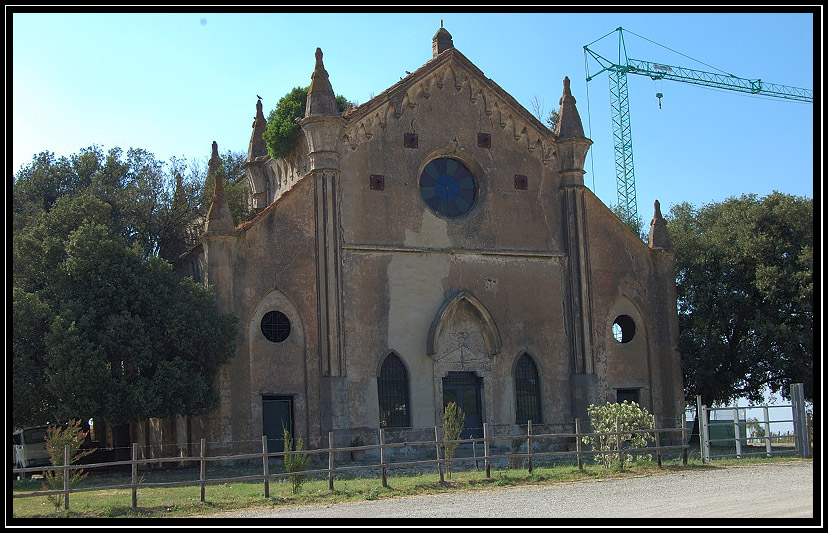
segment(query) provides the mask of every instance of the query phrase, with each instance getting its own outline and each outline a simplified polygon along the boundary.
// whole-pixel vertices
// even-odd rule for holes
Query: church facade
[[[572,431],[575,417],[585,420],[588,405],[634,399],[654,414],[659,427],[681,427],[684,405],[672,250],[657,203],[646,244],[584,185],[584,161],[592,141],[586,138],[568,80],[564,78],[557,128],[552,132],[454,47],[451,36],[442,27],[433,38],[433,58],[389,89],[356,108],[339,113],[320,49],[316,54],[300,141],[289,157],[270,159],[262,137],[266,124],[259,101],[245,169],[256,217],[234,227],[219,179],[200,243],[180,258],[177,270],[215,287],[220,309],[240,317],[236,353],[217,378],[221,405],[195,422],[188,435],[205,437],[212,450],[229,453],[260,450],[263,434],[278,449],[284,426],[312,447],[327,447],[330,432],[340,447],[355,441],[374,442],[379,427],[392,439],[433,438],[446,402],[456,401],[466,413],[467,434],[479,435],[484,422],[505,434],[530,420],[537,431]]]

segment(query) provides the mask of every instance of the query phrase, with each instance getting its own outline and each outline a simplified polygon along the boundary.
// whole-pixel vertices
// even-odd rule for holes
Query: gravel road
[[[340,504],[246,510],[213,515],[220,518],[546,518],[814,518],[813,463],[809,461],[732,467],[616,479],[460,491],[438,495],[416,496]]]

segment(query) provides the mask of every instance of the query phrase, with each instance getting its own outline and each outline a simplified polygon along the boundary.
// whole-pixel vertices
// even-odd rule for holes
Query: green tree
[[[124,231],[113,205],[88,192],[72,197],[62,197],[16,232],[13,239],[13,393],[14,423],[16,427],[72,418],[94,418],[116,424],[153,417],[201,413],[216,405],[217,394],[213,384],[218,368],[232,356],[236,322],[233,316],[218,314],[213,291],[196,283],[190,278],[180,279],[166,260],[153,255],[146,257],[140,242]]]
[[[744,396],[755,403],[763,400],[765,390],[786,395],[789,383],[804,382],[806,399],[813,400],[813,205],[811,199],[776,192],[763,198],[749,194],[696,208],[686,203],[673,206],[668,217],[668,228],[675,251],[680,333],[679,342],[687,400],[694,403],[697,394],[706,405],[721,404]]]
[[[209,209],[215,187],[215,180],[217,176],[224,180],[225,194],[234,223],[238,225],[251,219],[254,215],[249,203],[250,191],[249,184],[243,178],[243,165],[246,161],[247,154],[236,152],[228,151],[220,155],[220,164],[215,175],[207,174],[206,169],[196,171],[199,176],[203,173],[204,177],[202,181],[204,185],[200,190],[198,201],[198,212],[201,217],[205,217]],[[202,228],[198,228],[199,235]]]
[[[765,430],[764,425],[760,423],[758,419],[754,417],[751,417],[746,420],[746,426],[752,440],[754,440],[753,444],[764,444]]]
[[[69,157],[57,158],[47,151],[34,157],[32,162],[19,170],[13,180],[13,229],[15,236],[30,224],[36,223],[62,199],[70,199],[85,195],[98,199],[109,206],[109,225],[140,250],[144,257],[156,255],[172,260],[189,245],[194,243],[198,233],[193,231],[192,225],[199,215],[199,200],[205,179],[191,173],[184,177],[185,163],[174,159],[167,163],[158,161],[153,155],[142,149],[130,149],[125,153],[119,148],[114,148],[105,154],[98,146],[91,146]]]
[[[12,408],[12,418],[17,428],[32,425],[38,425],[49,418],[50,406],[55,403],[47,391],[46,380],[43,370],[47,363],[47,356],[44,332],[48,330],[53,318],[52,310],[37,294],[27,293],[15,285],[12,296],[13,332],[12,339],[12,381],[14,386]]]
[[[269,154],[272,158],[283,158],[290,154],[297,144],[300,127],[298,123],[305,115],[308,91],[309,87],[295,87],[278,101],[277,106],[270,113],[267,119],[267,129],[263,135]],[[349,103],[343,95],[337,95],[336,100],[339,112],[344,112]]]

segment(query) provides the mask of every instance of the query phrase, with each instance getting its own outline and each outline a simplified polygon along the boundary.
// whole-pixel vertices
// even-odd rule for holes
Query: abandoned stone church
[[[433,438],[446,402],[456,401],[466,413],[467,434],[480,434],[483,422],[505,435],[531,420],[536,432],[572,431],[575,417],[586,419],[588,405],[634,399],[654,414],[659,427],[680,427],[684,401],[679,352],[673,252],[657,202],[646,244],[584,185],[584,161],[592,141],[586,138],[568,78],[564,78],[557,127],[552,132],[454,47],[451,35],[443,27],[433,36],[433,59],[366,103],[340,114],[321,50],[317,50],[299,142],[292,155],[278,160],[268,156],[263,137],[266,124],[259,101],[245,168],[256,218],[235,227],[219,181],[199,244],[179,258],[177,270],[215,288],[220,308],[239,317],[236,355],[219,374],[220,407],[207,415],[186,421],[186,443],[205,438],[212,453],[260,451],[263,434],[279,450],[283,425],[312,447],[327,446],[329,431],[341,447],[359,436],[366,443],[375,442],[378,427],[391,439]]]

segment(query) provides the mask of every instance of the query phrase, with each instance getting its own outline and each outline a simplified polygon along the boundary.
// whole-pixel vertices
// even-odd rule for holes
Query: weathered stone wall
[[[314,234],[313,179],[299,182],[274,205],[260,215],[255,222],[244,225],[221,252],[223,256],[222,262],[231,268],[224,270],[216,269],[212,281],[219,287],[231,286],[236,289],[220,300],[221,310],[235,313],[239,319],[236,354],[228,365],[222,369],[218,381],[221,407],[208,415],[209,439],[217,445],[224,445],[228,451],[257,450],[261,448],[262,424],[262,397],[269,395],[289,396],[293,399],[295,435],[305,438],[319,433],[319,419],[317,329],[316,275],[314,254],[315,240]],[[291,333],[284,342],[276,343],[267,340],[261,332],[261,318],[269,311],[281,311],[291,321]],[[214,246],[213,240],[208,239],[204,247]]]
[[[441,424],[442,401],[441,380],[450,371],[472,371],[483,378],[483,416],[492,423],[513,423],[515,418],[513,366],[524,351],[533,356],[541,376],[542,413],[552,422],[570,421],[570,359],[563,320],[562,267],[559,180],[554,158],[530,137],[552,143],[551,132],[544,133],[494,97],[491,88],[481,84],[476,94],[469,86],[470,74],[453,65],[427,75],[419,86],[429,90],[388,91],[386,103],[375,104],[382,112],[352,122],[351,138],[361,135],[359,144],[343,146],[341,183],[343,247],[342,264],[343,315],[352,427],[377,427],[379,423],[376,381],[382,359],[392,350],[404,360],[410,378],[412,427],[423,428]],[[433,213],[420,198],[419,177],[426,163],[440,156],[461,160],[475,175],[479,187],[476,202],[470,213],[460,219],[447,219]],[[427,335],[440,307],[454,291],[465,289],[490,313],[503,343],[493,355],[485,345],[479,317],[469,309],[461,309],[448,320],[436,354],[427,354]],[[383,190],[371,190],[370,175],[384,176]],[[417,132],[417,148],[404,147],[404,135]],[[515,175],[526,176],[526,190],[515,188]],[[490,145],[478,146],[478,133],[488,134]]]
[[[220,310],[234,312],[240,319],[236,356],[219,374],[220,407],[205,418],[207,439],[234,450],[258,450],[262,439],[262,396],[292,397],[295,434],[323,446],[330,430],[341,446],[357,435],[370,436],[380,426],[377,381],[382,360],[393,351],[408,371],[410,428],[389,429],[389,439],[430,433],[442,422],[442,379],[450,372],[472,372],[482,380],[483,421],[502,429],[516,427],[515,364],[524,352],[532,357],[539,375],[542,420],[532,421],[538,427],[569,428],[575,417],[585,418],[587,404],[615,400],[618,389],[633,389],[661,421],[678,419],[683,403],[671,251],[650,249],[583,185],[583,159],[592,141],[585,139],[567,78],[562,99],[562,128],[554,135],[458,52],[449,47],[415,73],[342,118],[317,105],[300,123],[306,136],[290,159],[274,161],[260,154],[246,164],[258,217],[241,227],[206,235],[201,244],[178,268],[216,286]],[[419,178],[428,163],[438,157],[460,160],[475,176],[478,194],[471,210],[460,218],[447,218],[432,211],[420,197]],[[260,319],[270,310],[282,311],[293,325],[289,338],[277,344],[263,338]],[[333,95],[318,51],[312,104],[332,101]],[[612,338],[613,319],[626,315],[636,330],[627,343]]]
[[[660,250],[652,250],[588,190],[586,194],[589,232],[590,270],[589,281],[592,295],[594,348],[599,402],[615,401],[617,389],[640,389],[640,403],[655,415],[663,424],[679,420],[683,409],[683,400],[676,401],[676,391],[683,389],[677,345],[677,312],[675,299],[673,274],[671,253]],[[634,322],[634,334],[630,341],[618,342],[612,332],[613,321],[620,316],[629,316]]]

